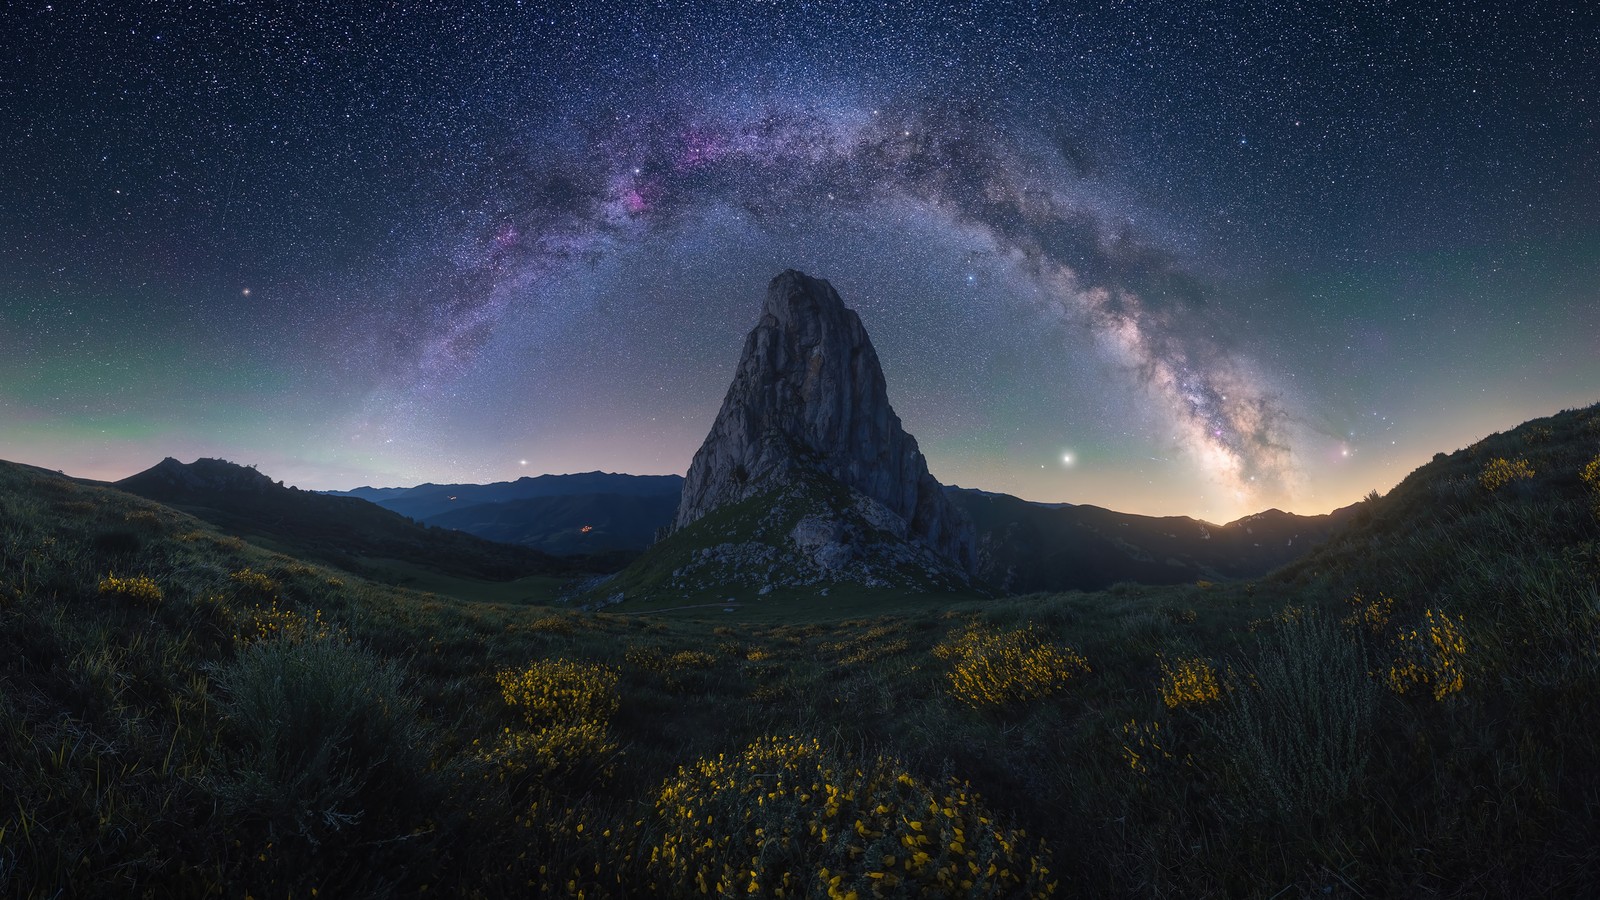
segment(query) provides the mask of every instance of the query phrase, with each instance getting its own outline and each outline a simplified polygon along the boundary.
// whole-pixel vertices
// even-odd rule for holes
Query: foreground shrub
[[[101,595],[122,597],[143,604],[153,606],[161,602],[164,594],[158,584],[147,575],[124,577],[109,574],[99,582],[98,590]]]
[[[1512,481],[1533,479],[1535,473],[1526,459],[1508,460],[1504,458],[1494,458],[1486,464],[1479,477],[1480,486],[1488,490],[1493,491]]]
[[[570,724],[550,725],[531,732],[506,730],[499,741],[480,755],[501,781],[509,783],[514,789],[523,790],[535,785],[550,787],[584,787],[609,779],[620,748],[603,723],[589,721]]]
[[[1351,610],[1350,614],[1341,621],[1346,625],[1363,628],[1375,635],[1380,635],[1388,626],[1394,610],[1395,600],[1380,592],[1377,599],[1368,601],[1358,590],[1346,601]]]
[[[419,801],[419,790],[427,786],[428,756],[417,714],[418,702],[404,686],[401,669],[359,647],[334,640],[287,641],[270,639],[246,646],[231,665],[221,669],[214,678],[223,695],[222,708],[237,745],[237,761],[217,787],[227,812],[237,819],[264,824],[270,834],[279,838],[297,837],[315,846],[335,832],[365,824],[381,830],[402,827],[390,818],[402,804]]]
[[[1209,661],[1201,658],[1182,658],[1172,661],[1163,657],[1160,662],[1162,671],[1161,694],[1164,704],[1169,708],[1204,705],[1220,699],[1222,694],[1216,671]]]
[[[1192,757],[1186,754],[1180,755],[1175,749],[1177,735],[1170,729],[1166,729],[1160,720],[1142,721],[1131,719],[1120,727],[1122,742],[1122,755],[1130,770],[1141,775],[1148,775],[1164,769],[1167,765],[1181,760],[1186,765],[1193,765]]]
[[[313,610],[309,616],[287,606],[281,607],[276,599],[265,606],[251,607],[240,614],[233,637],[235,641],[242,644],[266,640],[286,640],[292,642],[331,639],[339,635],[338,631],[324,620],[321,610]]]
[[[1077,674],[1090,671],[1087,661],[1072,649],[1043,639],[1032,626],[1004,633],[973,626],[934,648],[934,655],[953,664],[948,676],[947,691],[958,700],[978,709],[1011,706],[1054,693],[1062,688]]]
[[[1404,694],[1417,685],[1426,685],[1436,701],[1464,688],[1462,664],[1467,652],[1467,646],[1460,620],[1430,609],[1424,611],[1424,620],[1421,628],[1399,633],[1396,637],[1397,658],[1385,674],[1385,681],[1396,693]]]
[[[1222,802],[1224,814],[1233,819],[1275,818],[1286,821],[1319,814],[1348,794],[1367,762],[1378,688],[1369,676],[1366,651],[1322,616],[1310,615],[1282,622],[1254,661],[1243,664],[1243,681],[1227,693],[1216,715],[1203,720],[1217,743],[1218,765],[1234,792]]]
[[[520,712],[530,726],[538,726],[553,723],[607,722],[618,706],[618,671],[609,667],[577,661],[556,659],[538,661],[522,669],[506,669],[497,673],[496,679],[506,703]]]
[[[280,588],[278,582],[270,576],[247,567],[231,573],[229,577],[239,588],[242,593],[252,594],[264,599],[270,598],[276,595]]]
[[[890,759],[850,760],[824,749],[817,740],[791,736],[759,739],[732,758],[721,755],[682,768],[663,785],[655,807],[662,835],[648,856],[655,891],[665,895],[766,896],[850,898],[877,897],[1049,897],[1054,891],[1046,848],[1022,832],[1001,828],[966,785],[952,780],[935,787],[912,777]]]
[[[1590,460],[1580,472],[1580,478],[1591,490],[1600,491],[1600,455],[1597,455],[1594,459]]]

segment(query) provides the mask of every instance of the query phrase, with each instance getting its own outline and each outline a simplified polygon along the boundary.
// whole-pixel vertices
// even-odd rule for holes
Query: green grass
[[[373,573],[382,582],[414,591],[439,594],[471,602],[516,604],[552,604],[574,584],[571,577],[532,575],[505,581],[490,581],[452,575],[403,561],[380,558],[358,558],[362,570]]]
[[[796,896],[872,890],[890,848],[930,829],[928,797],[955,797],[993,824],[984,858],[1047,864],[1058,895],[1209,896],[1586,895],[1600,888],[1600,750],[1588,726],[1600,713],[1600,498],[1576,474],[1600,452],[1600,410],[1589,408],[1527,425],[1437,461],[1367,508],[1354,528],[1309,558],[1261,581],[988,599],[911,591],[801,590],[669,613],[633,603],[594,614],[530,601],[553,584],[446,584],[413,571],[411,588],[379,583],[255,547],[160,505],[3,463],[0,475],[0,896],[347,896],[700,895],[687,870],[650,861],[667,846],[695,847],[696,868],[728,879],[765,851],[753,830],[829,824],[826,786],[877,798],[823,842],[808,831],[755,866],[764,885],[788,872]],[[1045,697],[976,708],[949,693],[951,664],[933,650],[971,628],[1069,647],[1088,662]],[[496,674],[564,659],[616,671],[615,701],[582,722],[532,722],[503,698]],[[1223,688],[1220,700],[1170,708],[1161,699],[1161,659],[1209,659]],[[1448,662],[1462,673],[1460,691],[1391,690],[1387,673],[1404,663],[1437,672]],[[806,778],[767,791],[759,741],[790,736],[821,748],[773,758]],[[1476,476],[1493,458],[1524,457],[1535,475],[1489,491]],[[1444,653],[1425,637],[1429,614],[1460,623],[1466,649]],[[1394,598],[1386,617],[1354,618],[1354,592]],[[100,588],[108,576],[151,578],[161,595]],[[754,754],[732,783],[693,774]],[[966,863],[946,838],[926,877]],[[714,818],[676,819],[677,800]]]

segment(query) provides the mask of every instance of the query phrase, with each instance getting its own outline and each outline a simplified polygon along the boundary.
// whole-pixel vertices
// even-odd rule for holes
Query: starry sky
[[[1589,2],[943,2],[271,3],[23,2],[0,15],[0,457],[108,480],[169,457],[225,456],[307,489],[506,479],[546,472],[682,473],[711,425],[771,276],[791,266],[831,281],[863,320],[882,358],[892,403],[942,481],[1046,500],[1224,521],[1271,506],[1317,514],[1388,488],[1431,456],[1534,417],[1600,400],[1600,15]]]

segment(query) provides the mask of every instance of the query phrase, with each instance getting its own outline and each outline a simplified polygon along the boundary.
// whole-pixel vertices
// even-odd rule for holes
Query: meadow
[[[0,463],[0,895],[21,897],[688,896],[830,897],[1592,895],[1600,889],[1600,748],[1586,726],[1600,717],[1600,406],[1530,422],[1425,465],[1386,496],[1370,496],[1348,529],[1307,557],[1261,580],[1001,598],[851,589],[675,610],[564,609],[548,579],[507,586],[417,575],[417,589],[394,587],[265,549],[150,501],[27,467]]]

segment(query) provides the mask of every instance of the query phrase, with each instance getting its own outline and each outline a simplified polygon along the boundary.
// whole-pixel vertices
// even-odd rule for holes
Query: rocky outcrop
[[[682,529],[719,507],[780,488],[804,471],[824,473],[866,498],[859,511],[880,531],[926,546],[963,573],[974,571],[975,542],[972,524],[949,500],[929,471],[915,439],[905,431],[889,403],[878,357],[856,312],[849,310],[829,283],[790,269],[771,280],[760,320],[746,340],[738,369],[714,424],[689,469],[673,528]],[[808,522],[792,540],[807,555],[834,554],[831,523]],[[830,557],[818,563],[843,565]]]
[[[219,459],[201,458],[188,465],[168,456],[155,466],[117,482],[118,487],[157,500],[180,498],[189,495],[223,493],[233,494],[269,492],[282,486],[252,466],[245,466]]]

